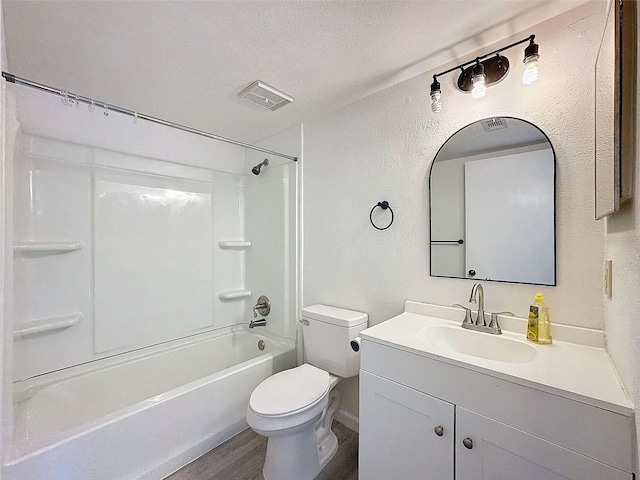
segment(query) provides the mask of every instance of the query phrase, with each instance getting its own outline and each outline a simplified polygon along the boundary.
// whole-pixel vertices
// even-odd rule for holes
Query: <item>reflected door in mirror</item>
[[[550,148],[538,148],[531,151],[503,155],[483,160],[472,161],[465,164],[465,210],[467,247],[465,262],[468,270],[475,270],[475,275],[469,278],[487,279],[525,283],[546,284],[553,278],[554,267],[553,156]]]

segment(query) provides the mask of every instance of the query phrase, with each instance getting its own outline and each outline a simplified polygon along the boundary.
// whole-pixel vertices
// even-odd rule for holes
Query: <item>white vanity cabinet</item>
[[[530,384],[474,365],[419,351],[413,346],[403,346],[397,333],[398,324],[382,328],[373,327],[362,332],[360,384],[359,451],[359,480],[633,480],[635,446],[634,417],[626,405],[609,405],[597,399],[580,398],[572,393]],[[522,368],[536,369],[534,364]]]
[[[507,425],[381,377],[361,371],[360,382],[361,402],[359,435],[360,441],[359,480],[450,480],[632,480],[631,475]]]
[[[442,480],[454,478],[454,405],[397,383],[361,370],[360,375],[360,390],[361,400],[359,434],[360,447],[359,452],[359,480],[386,479],[409,479]]]
[[[456,474],[454,478],[466,480],[588,480],[631,480],[634,476],[560,446],[541,439],[535,436],[465,409],[458,407],[456,411],[456,451],[455,456]]]

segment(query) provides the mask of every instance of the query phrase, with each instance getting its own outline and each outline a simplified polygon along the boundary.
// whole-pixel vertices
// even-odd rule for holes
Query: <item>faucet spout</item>
[[[478,305],[477,316],[474,322],[471,310],[459,304],[455,304],[456,307],[462,307],[465,311],[465,317],[461,326],[466,329],[487,333],[499,335],[502,331],[498,321],[498,316],[502,314],[511,314],[511,312],[500,312],[491,314],[491,322],[487,325],[484,308],[484,293],[482,285],[479,283],[475,283],[472,288],[469,301]]]
[[[472,288],[469,300],[469,302],[478,303],[478,309],[477,316],[475,324],[478,325],[486,326],[484,311],[484,293],[482,285],[479,283],[475,283]]]
[[[255,327],[264,326],[267,324],[266,319],[261,319],[259,320],[252,320],[249,325],[250,330],[251,329]]]

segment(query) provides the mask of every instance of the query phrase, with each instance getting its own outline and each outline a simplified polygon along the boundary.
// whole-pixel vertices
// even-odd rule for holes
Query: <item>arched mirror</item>
[[[544,285],[556,285],[555,236],[555,152],[546,134],[533,124],[518,118],[500,117],[481,120],[464,127],[449,138],[439,150],[431,166],[429,181],[430,223],[430,274],[434,276]]]

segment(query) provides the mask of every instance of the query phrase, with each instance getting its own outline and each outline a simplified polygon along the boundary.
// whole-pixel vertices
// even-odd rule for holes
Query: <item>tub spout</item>
[[[262,319],[258,320],[252,320],[249,325],[249,328],[252,328],[260,326],[266,326],[266,319]]]

